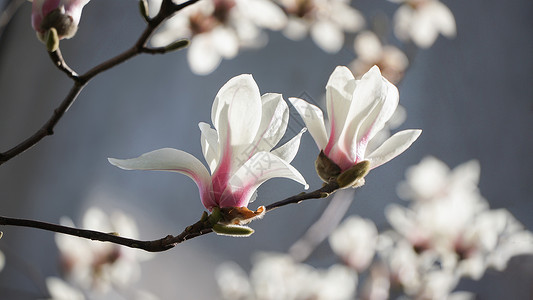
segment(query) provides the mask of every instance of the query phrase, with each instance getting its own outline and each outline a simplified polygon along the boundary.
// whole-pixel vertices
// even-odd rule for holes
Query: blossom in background
[[[192,71],[197,74],[202,75],[209,74],[217,68],[223,58],[228,59],[235,57],[241,47],[259,47],[265,44],[266,36],[261,29],[280,30],[286,25],[287,18],[283,11],[270,0],[203,0],[182,10],[173,17],[165,22],[162,28],[151,38],[151,43],[155,46],[165,46],[180,38],[189,38],[191,43],[187,55],[188,61]],[[152,7],[157,5],[157,1],[152,0]]]
[[[413,249],[421,256],[430,256],[441,265],[443,270],[458,278],[466,276],[477,280],[481,278],[487,268],[505,269],[508,260],[515,255],[526,254],[533,254],[533,234],[525,229],[514,217],[511,213],[504,209],[491,210],[487,202],[481,195],[477,187],[480,171],[479,164],[475,161],[467,162],[450,171],[446,165],[431,156],[422,160],[419,165],[409,168],[406,173],[407,181],[403,184],[404,196],[409,195],[412,201],[409,207],[394,205],[389,206],[386,211],[387,218],[395,231],[410,244]]]
[[[405,130],[395,134],[374,150],[370,152],[367,147],[369,143],[384,126],[391,117],[398,105],[399,96],[397,88],[382,76],[378,67],[374,65],[360,80],[356,80],[350,70],[345,67],[337,67],[332,74],[326,86],[326,102],[330,126],[329,139],[327,134],[322,111],[317,107],[299,98],[293,98],[289,99],[304,121],[317,145],[324,155],[335,164],[337,169],[330,174],[334,176],[351,168],[364,161],[369,161],[369,170],[387,162],[407,149],[421,134],[421,130]],[[331,180],[325,176],[319,172],[320,177],[325,181]],[[360,179],[354,186],[363,184]]]
[[[225,263],[218,268],[216,276],[222,296],[226,299],[251,299],[274,300],[280,299],[291,300],[308,299],[327,300],[331,299],[342,300],[353,299],[357,285],[357,273],[341,265],[333,265],[327,269],[316,269],[309,265],[298,263],[289,255],[277,253],[260,253],[255,261],[248,277],[235,263]]]
[[[429,48],[435,41],[438,37],[439,33],[449,38],[455,37],[456,33],[456,26],[454,17],[449,8],[437,0],[390,0],[390,1],[402,4],[395,13],[394,18],[394,31],[396,36],[403,41],[412,40],[418,47],[425,48]]]
[[[356,36],[354,43],[354,47],[357,58],[350,64],[350,68],[356,77],[360,77],[370,69],[373,65],[377,65],[385,78],[394,84],[397,84],[403,77],[405,71],[409,64],[407,56],[395,46],[382,44],[377,35],[370,31],[363,31]]]
[[[150,257],[147,253],[110,243],[98,242],[56,233],[55,239],[60,252],[62,270],[66,278],[74,284],[84,290],[96,290],[104,293],[109,291],[114,287],[126,287],[138,280],[140,275],[139,261]],[[134,221],[128,216],[120,212],[115,212],[109,216],[101,210],[93,207],[87,210],[83,217],[82,227],[88,229],[104,232],[115,232],[122,236],[134,239],[138,238],[138,232]],[[61,225],[74,227],[74,223],[64,216],[61,220]]]
[[[353,33],[359,31],[365,24],[364,18],[359,11],[351,7],[348,0],[276,0],[285,10],[289,17],[289,21],[286,27],[283,31],[284,35],[293,40],[302,40],[309,32],[314,42],[324,51],[330,53],[337,53],[342,47],[344,43],[344,32],[348,32]]]
[[[231,79],[220,89],[213,103],[211,115],[215,130],[205,123],[200,123],[202,151],[211,171],[211,175],[201,162],[193,156],[183,151],[169,148],[160,149],[144,154],[137,158],[124,160],[116,159],[108,159],[112,164],[124,169],[153,170],[173,171],[187,175],[195,181],[199,188],[202,204],[211,211],[214,207],[227,208],[246,208],[259,185],[271,178],[284,177],[292,179],[306,186],[305,178],[289,164],[295,156],[300,143],[301,132],[285,144],[272,151],[273,147],[278,143],[285,133],[288,122],[289,112],[288,107],[280,94],[268,93],[261,96],[257,85],[251,75],[240,75]]]
[[[52,28],[56,28],[58,39],[70,38],[74,36],[77,30],[80,20],[83,7],[91,0],[33,0],[32,11],[32,25],[38,36],[44,42],[46,32]]]
[[[354,216],[351,216],[342,223],[331,235],[329,239],[330,246],[336,255],[342,258],[345,263],[359,272],[366,270],[372,261],[374,256],[378,238],[378,231],[374,223],[370,220]]]

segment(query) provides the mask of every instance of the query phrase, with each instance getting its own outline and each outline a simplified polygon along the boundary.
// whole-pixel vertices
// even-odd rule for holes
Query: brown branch
[[[200,0],[190,0],[179,5],[172,2],[172,0],[163,0],[159,13],[153,18],[149,20],[146,28],[133,46],[122,53],[96,66],[88,71],[84,75],[79,75],[67,65],[63,58],[59,49],[49,54],[55,65],[70,78],[74,81],[73,86],[68,94],[61,103],[54,111],[52,115],[42,127],[29,137],[7,151],[0,153],[0,165],[1,165],[35,145],[45,137],[53,134],[55,127],[64,114],[68,109],[72,105],[83,88],[87,85],[90,80],[99,74],[115,66],[120,64],[133,57],[143,53],[156,54],[166,53],[166,51],[155,51],[145,46],[153,33],[161,24],[164,21],[180,10],[199,1]]]
[[[28,227],[75,236],[88,239],[118,244],[132,248],[136,248],[151,252],[160,252],[168,250],[181,243],[187,240],[213,232],[212,231],[212,223],[209,222],[208,218],[203,216],[199,221],[187,227],[183,232],[176,236],[168,235],[160,239],[149,241],[145,241],[127,238],[113,234],[90,230],[81,229],[49,223],[34,220],[13,218],[0,216],[0,225]],[[324,198],[338,189],[337,183],[333,182],[328,184],[317,190],[312,192],[299,194],[274,203],[265,207],[269,211],[290,204],[302,202],[304,200]]]

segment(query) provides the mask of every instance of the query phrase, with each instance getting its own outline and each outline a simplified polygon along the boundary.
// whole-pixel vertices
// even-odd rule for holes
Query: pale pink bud
[[[70,38],[74,36],[77,30],[83,7],[91,0],[33,0],[32,15],[32,25],[40,39],[44,41],[45,33],[51,28],[55,28],[59,39]]]

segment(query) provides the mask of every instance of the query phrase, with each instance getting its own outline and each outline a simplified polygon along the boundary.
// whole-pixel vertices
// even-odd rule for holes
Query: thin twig
[[[35,145],[45,137],[53,134],[55,127],[64,114],[74,102],[81,91],[88,83],[92,79],[99,74],[115,66],[120,64],[133,57],[143,53],[154,54],[161,54],[165,51],[154,51],[146,47],[147,42],[152,34],[161,24],[164,21],[180,10],[199,1],[200,0],[192,0],[179,4],[172,3],[172,0],[163,0],[159,13],[153,18],[149,20],[146,28],[133,46],[122,53],[96,66],[88,71],[84,75],[79,75],[66,64],[59,50],[49,54],[55,65],[70,78],[74,81],[73,86],[68,94],[61,103],[54,111],[52,115],[44,125],[32,135],[7,151],[0,153],[0,165],[1,165]]]
[[[187,227],[183,232],[176,236],[168,235],[160,239],[149,241],[145,241],[127,238],[113,234],[90,230],[81,229],[34,220],[13,218],[0,216],[0,225],[11,226],[30,227],[79,237],[94,240],[114,243],[132,248],[136,248],[151,252],[160,252],[168,250],[172,248],[178,244],[190,239],[207,234],[212,232],[212,225],[207,219],[203,218],[197,222]],[[265,210],[270,211],[276,208],[290,204],[301,202],[305,200],[324,198],[335,191],[338,187],[337,183],[330,183],[315,191],[307,193],[302,193],[285,199],[267,206]]]

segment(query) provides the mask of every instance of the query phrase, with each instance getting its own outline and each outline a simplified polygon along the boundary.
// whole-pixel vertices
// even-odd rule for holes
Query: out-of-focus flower
[[[348,32],[353,33],[359,31],[365,24],[364,18],[359,11],[351,7],[348,0],[276,0],[282,5],[289,16],[289,22],[283,32],[288,38],[295,40],[301,40],[310,32],[311,38],[320,48],[329,53],[336,53],[341,49],[344,43],[344,32]]]
[[[364,271],[370,264],[374,256],[378,235],[377,229],[372,221],[355,216],[351,216],[340,225],[331,235],[329,239],[330,246],[337,255],[343,259],[345,263],[359,272]]]
[[[356,77],[360,77],[370,69],[373,65],[377,65],[381,71],[384,77],[394,84],[397,84],[403,77],[405,71],[409,64],[407,56],[400,50],[398,48],[391,45],[383,45],[376,34],[370,31],[363,31],[356,36],[354,43],[354,47],[357,58],[350,64],[350,68]]]
[[[251,299],[272,300],[283,299],[287,300],[312,299],[324,300],[329,299],[353,299],[357,284],[357,274],[348,268],[340,265],[334,265],[326,270],[318,270],[308,265],[295,262],[289,255],[284,254],[262,253],[255,262],[248,278],[242,270],[235,264],[223,264],[217,272],[218,283],[223,295],[226,299]],[[241,284],[237,298],[235,296],[235,285],[229,283],[237,278]]]
[[[398,104],[399,97],[397,88],[382,76],[378,67],[374,65],[360,80],[356,80],[350,70],[345,67],[337,67],[330,77],[326,87],[326,98],[330,127],[329,139],[327,134],[322,111],[317,107],[299,98],[289,98],[291,102],[303,119],[321,152],[320,160],[323,155],[333,163],[323,174],[317,169],[321,178],[326,182],[365,161],[369,162],[368,171],[387,162],[407,149],[421,134],[421,130],[406,130],[396,133],[376,149],[370,152],[367,147],[369,143],[384,126],[386,122],[390,119]],[[360,178],[351,185],[356,186],[362,185],[364,181]]]
[[[395,25],[394,30],[397,37],[402,40],[412,40],[418,47],[427,48],[433,45],[439,34],[439,33],[449,38],[455,37],[456,33],[456,25],[454,17],[449,8],[437,0],[389,0],[393,2],[402,3],[394,15],[394,21]]]
[[[143,260],[149,257],[146,253],[140,252],[134,249],[124,247],[110,243],[97,242],[56,233],[55,239],[61,254],[62,269],[67,278],[84,289],[93,289],[105,292],[109,290],[114,286],[119,287],[125,287],[138,279],[140,274],[139,260]],[[90,207],[84,215],[82,223],[84,228],[106,232],[115,232],[126,237],[134,239],[138,237],[137,227],[131,218],[120,212],[115,212],[109,216],[99,209]],[[73,221],[65,217],[61,219],[61,225],[74,227]]]
[[[487,202],[481,195],[477,187],[480,171],[479,164],[475,161],[467,162],[450,171],[446,165],[437,159],[431,157],[423,159],[419,165],[409,168],[406,173],[407,180],[402,186],[403,194],[413,200],[408,208],[392,205],[387,208],[386,215],[389,222],[398,233],[410,243],[415,251],[421,255],[432,255],[445,271],[452,273],[457,278],[467,276],[477,280],[481,278],[487,268],[492,267],[502,271],[512,256],[523,254],[533,254],[533,234],[525,229],[506,209],[490,210]]]
[[[209,74],[217,68],[223,58],[228,59],[235,57],[241,47],[259,47],[265,44],[266,36],[261,29],[280,30],[286,25],[287,18],[282,10],[270,0],[203,0],[182,10],[173,17],[165,22],[162,28],[151,38],[151,43],[155,46],[165,46],[180,38],[189,38],[191,42],[187,58],[192,71],[197,74],[202,75]]]
[[[192,155],[182,151],[168,148],[156,150],[142,155],[137,158],[124,160],[108,159],[112,164],[124,169],[153,170],[171,171],[185,174],[194,180],[198,186],[203,204],[209,211],[215,207],[228,208],[235,213],[235,220],[226,220],[238,224],[254,216],[264,214],[263,207],[254,213],[246,209],[259,185],[271,178],[284,177],[292,179],[306,186],[305,178],[289,164],[295,156],[299,146],[301,135],[304,130],[285,144],[272,151],[273,147],[279,142],[286,130],[289,114],[288,107],[280,94],[269,93],[261,96],[257,85],[251,75],[240,75],[229,80],[220,90],[216,96],[212,108],[212,120],[215,130],[205,123],[200,123],[202,151],[211,171],[211,175],[201,162]],[[246,214],[240,217],[239,213]]]
[[[45,42],[45,35],[51,28],[55,28],[58,39],[70,38],[74,36],[77,30],[80,20],[83,7],[91,0],[33,0],[32,13],[32,25],[40,40]]]
[[[84,300],[86,299],[82,291],[72,286],[66,282],[59,278],[55,277],[47,277],[46,280],[46,286],[49,293],[51,297],[50,300]]]

